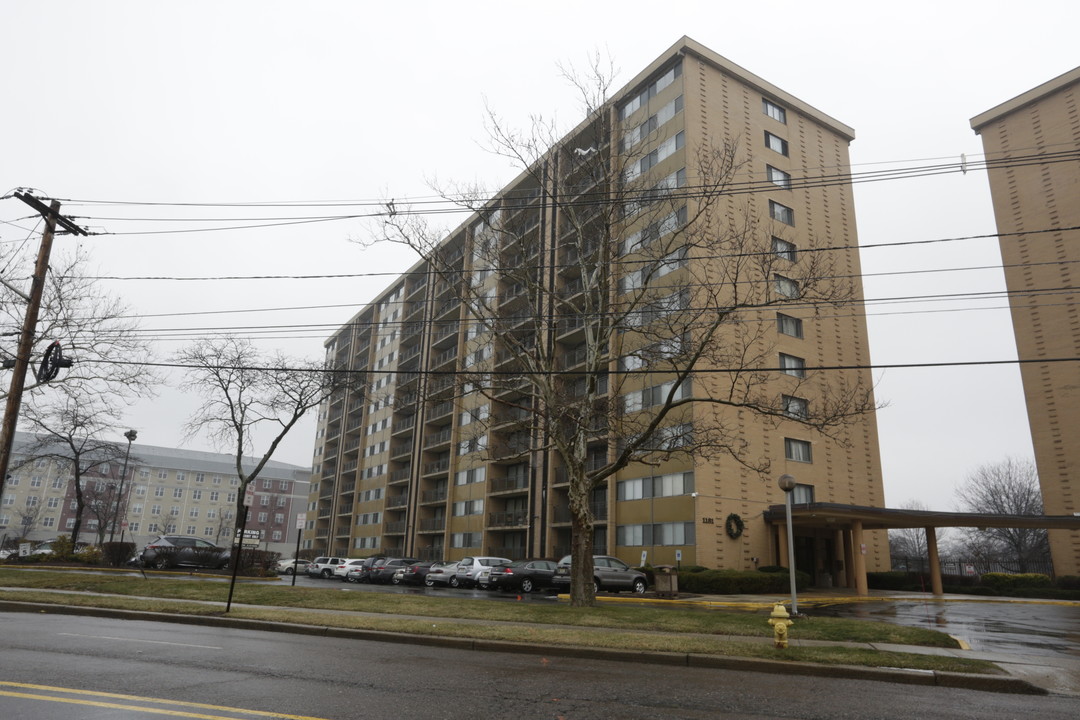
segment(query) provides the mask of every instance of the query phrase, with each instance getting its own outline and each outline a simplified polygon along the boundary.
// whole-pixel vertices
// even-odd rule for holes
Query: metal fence
[[[1026,561],[1022,566],[1018,560],[940,558],[940,568],[942,575],[969,576],[977,576],[987,573],[1039,573],[1054,577],[1053,566],[1050,559]],[[924,557],[891,556],[892,570],[905,570],[910,572],[929,573],[929,560]]]

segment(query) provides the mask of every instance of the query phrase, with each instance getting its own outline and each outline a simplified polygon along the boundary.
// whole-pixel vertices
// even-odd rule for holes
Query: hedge
[[[790,587],[786,568],[783,573],[776,573],[753,571],[725,570],[708,570],[697,572],[679,572],[679,591],[704,594],[766,594],[787,592]],[[796,571],[796,588],[802,590],[810,584],[811,578],[807,573]]]

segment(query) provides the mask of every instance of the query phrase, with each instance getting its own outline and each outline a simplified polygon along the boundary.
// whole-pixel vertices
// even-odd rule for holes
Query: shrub
[[[52,550],[52,558],[58,560],[68,560],[73,558],[74,554],[74,543],[70,536],[62,536],[57,538],[50,543]]]
[[[679,591],[707,594],[757,594],[785,592],[790,588],[786,568],[784,573],[763,573],[756,571],[718,570],[706,570],[698,572],[679,572]],[[810,575],[796,571],[796,589],[804,589],[810,582]]]
[[[981,583],[986,586],[998,591],[1012,590],[1018,588],[1050,587],[1052,583],[1050,577],[1046,575],[1037,573],[1012,574],[1004,573],[986,573],[981,576]]]
[[[101,548],[94,546],[87,546],[76,552],[73,556],[76,561],[92,565],[100,565],[101,563],[103,554]]]
[[[1080,576],[1070,575],[1066,575],[1062,576],[1058,576],[1054,584],[1059,588],[1067,590],[1080,590]]]
[[[118,567],[122,565],[136,553],[136,544],[129,542],[107,542],[102,545],[101,551],[103,560],[105,564],[113,567]]]

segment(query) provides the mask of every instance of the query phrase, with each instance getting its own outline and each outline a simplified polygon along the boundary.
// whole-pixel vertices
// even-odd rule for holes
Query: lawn
[[[771,636],[766,612],[751,613],[639,604],[603,604],[594,608],[573,608],[565,603],[510,603],[464,598],[343,591],[336,583],[323,588],[292,587],[287,584],[243,583],[236,585],[230,617],[288,623],[491,640],[523,641],[543,645],[581,645],[607,648],[705,654],[968,672],[994,672],[994,665],[959,658],[891,653],[841,646],[797,646],[800,640],[899,644],[956,648],[956,641],[941,632],[868,621],[831,618],[801,618],[791,630],[792,647],[782,652],[759,640]],[[0,599],[211,616],[223,616],[229,584],[164,574],[97,574],[55,571],[31,571],[2,568],[0,576]],[[501,625],[499,621],[528,625]]]

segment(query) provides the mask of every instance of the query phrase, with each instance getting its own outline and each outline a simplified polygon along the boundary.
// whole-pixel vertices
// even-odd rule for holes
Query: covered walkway
[[[865,556],[864,531],[922,527],[926,533],[932,592],[937,596],[943,595],[936,529],[944,527],[994,527],[1059,529],[1080,531],[1080,516],[1037,516],[947,512],[870,507],[828,503],[793,504],[792,511],[793,532],[798,540],[802,536],[812,536],[815,583],[825,577],[842,587],[853,588],[858,596],[868,596]],[[784,505],[773,505],[764,514],[764,518],[775,530],[777,564],[787,565],[786,513]]]

